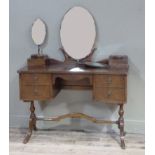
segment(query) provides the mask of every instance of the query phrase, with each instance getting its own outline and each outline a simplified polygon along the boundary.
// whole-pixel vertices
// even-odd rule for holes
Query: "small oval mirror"
[[[93,18],[89,12],[85,9],[81,7],[74,7],[68,11],[65,15],[62,21],[61,26],[60,34],[61,40],[62,45],[64,50],[68,55],[74,59],[78,60],[82,59],[86,57],[91,53],[95,42],[96,36],[96,31],[95,22]]]
[[[35,20],[32,26],[32,38],[34,42],[36,45],[40,45],[44,43],[45,38],[46,34],[46,27],[44,22],[39,18]]]

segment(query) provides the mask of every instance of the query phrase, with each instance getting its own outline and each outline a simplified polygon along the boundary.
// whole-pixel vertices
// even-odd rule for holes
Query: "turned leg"
[[[118,123],[118,127],[120,130],[120,134],[121,148],[124,149],[125,149],[125,145],[124,138],[125,134],[124,129],[124,119],[123,114],[124,116],[123,104],[121,104],[119,110],[119,116]]]
[[[31,112],[29,120],[29,128],[27,133],[24,139],[23,143],[26,144],[29,140],[32,134],[32,130],[36,130],[36,116],[34,112],[35,112],[34,101],[31,101],[30,108],[30,112]]]

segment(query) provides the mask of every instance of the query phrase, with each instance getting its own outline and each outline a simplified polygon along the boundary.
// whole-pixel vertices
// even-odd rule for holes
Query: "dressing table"
[[[47,121],[59,121],[66,118],[82,118],[95,123],[100,123],[117,124],[120,131],[120,138],[121,146],[124,150],[125,146],[124,137],[124,117],[123,119],[124,112],[123,107],[127,100],[127,84],[128,62],[128,56],[110,56],[109,58],[96,62],[95,63],[91,61],[92,55],[95,52],[94,45],[89,46],[89,44],[92,44],[92,40],[94,41],[96,36],[96,32],[93,28],[95,24],[90,27],[91,31],[94,30],[93,34],[87,36],[91,38],[87,45],[90,49],[83,55],[78,55],[74,54],[80,49],[78,48],[72,53],[73,49],[70,50],[68,42],[63,41],[66,39],[66,35],[64,31],[66,27],[66,23],[65,19],[71,17],[71,11],[73,15],[80,7],[75,7],[68,12],[64,17],[61,27],[61,41],[63,46],[62,51],[65,57],[65,61],[59,61],[48,57],[43,55],[38,54],[38,56],[31,56],[26,66],[18,70],[19,76],[20,99],[26,102],[30,103],[30,111],[29,128],[23,143],[27,143],[31,136],[33,130],[36,130],[36,121],[42,120]],[[54,98],[58,94],[61,89],[74,89],[85,90],[87,89],[92,90],[92,100],[120,106],[118,112],[119,116],[118,120],[113,121],[111,120],[103,120],[81,113],[74,113],[64,114],[60,116],[46,118],[35,116],[35,110],[34,101],[46,101]],[[89,21],[94,22],[92,16]],[[90,16],[87,11],[85,16]],[[85,10],[82,8],[81,12],[84,13]],[[101,67],[95,66],[99,64],[101,65]]]

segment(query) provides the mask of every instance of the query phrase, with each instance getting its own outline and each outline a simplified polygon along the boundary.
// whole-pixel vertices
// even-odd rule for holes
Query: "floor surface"
[[[66,131],[46,130],[42,130],[34,131],[30,140],[29,143],[25,144],[22,143],[24,137],[27,130],[25,129],[19,129],[11,128],[10,131],[10,140],[9,147],[10,155],[144,155],[145,153],[145,144],[144,139],[145,141],[144,135],[136,134],[126,134],[125,140],[126,144],[126,149],[122,150],[120,147],[119,139],[119,135],[115,133],[96,133],[72,131]]]

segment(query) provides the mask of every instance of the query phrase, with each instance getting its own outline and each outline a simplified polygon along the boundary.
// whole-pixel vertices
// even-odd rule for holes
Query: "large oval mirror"
[[[35,20],[32,26],[32,38],[34,42],[36,45],[40,45],[44,43],[45,38],[46,34],[46,27],[44,22],[39,18]]]
[[[61,42],[64,50],[68,55],[74,59],[78,60],[82,59],[86,57],[92,52],[95,41],[96,35],[96,31],[95,22],[91,14],[85,9],[81,7],[74,7],[68,11],[65,15],[62,21],[61,26],[60,32]]]

